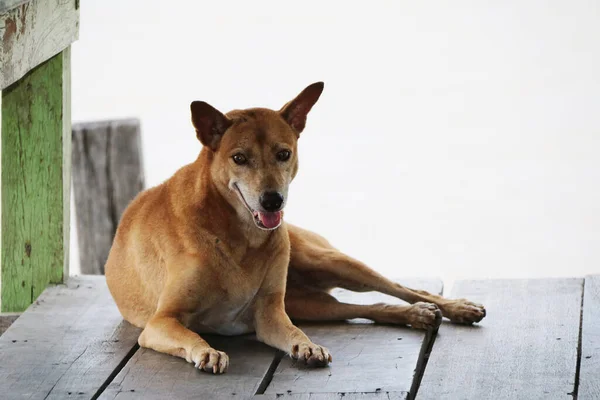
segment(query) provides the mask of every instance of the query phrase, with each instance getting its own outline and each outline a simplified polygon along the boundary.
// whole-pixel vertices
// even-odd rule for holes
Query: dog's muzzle
[[[260,197],[259,202],[265,211],[256,211],[249,206],[237,184],[233,184],[237,192],[245,206],[251,213],[253,215],[255,224],[261,229],[268,230],[272,230],[277,228],[281,225],[283,217],[283,212],[281,209],[284,202],[284,198],[280,193],[271,191],[265,192]]]

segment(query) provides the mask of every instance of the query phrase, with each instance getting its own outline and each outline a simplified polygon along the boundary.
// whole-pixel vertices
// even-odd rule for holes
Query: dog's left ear
[[[306,88],[294,99],[285,105],[280,111],[281,115],[296,132],[299,135],[305,127],[307,116],[309,112],[319,98],[324,88],[324,82],[316,82]]]
[[[207,146],[214,151],[217,150],[222,137],[226,130],[232,125],[232,121],[219,111],[207,103],[200,101],[193,101],[191,105],[192,122],[197,134],[197,137],[203,145]]]

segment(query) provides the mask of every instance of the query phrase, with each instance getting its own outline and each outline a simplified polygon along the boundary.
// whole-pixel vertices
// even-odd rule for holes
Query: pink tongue
[[[271,229],[276,227],[280,224],[282,212],[280,211],[278,212],[267,212],[265,213],[259,212],[258,215],[261,222],[266,228]]]

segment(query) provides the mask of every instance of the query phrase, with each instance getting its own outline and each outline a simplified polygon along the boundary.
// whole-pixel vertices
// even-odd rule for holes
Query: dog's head
[[[211,154],[211,177],[220,190],[240,214],[252,219],[258,228],[268,230],[275,229],[281,225],[284,207],[286,203],[289,184],[295,176],[298,168],[297,141],[306,124],[307,115],[320,96],[324,87],[321,81],[307,87],[295,98],[278,111],[260,108],[233,111],[223,114],[205,102],[196,101],[191,104],[192,121],[198,138]]]

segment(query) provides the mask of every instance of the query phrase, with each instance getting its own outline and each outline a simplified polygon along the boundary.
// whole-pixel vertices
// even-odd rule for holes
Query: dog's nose
[[[279,211],[284,201],[284,197],[279,192],[273,191],[269,191],[263,193],[260,198],[260,204],[266,211],[271,212]]]

